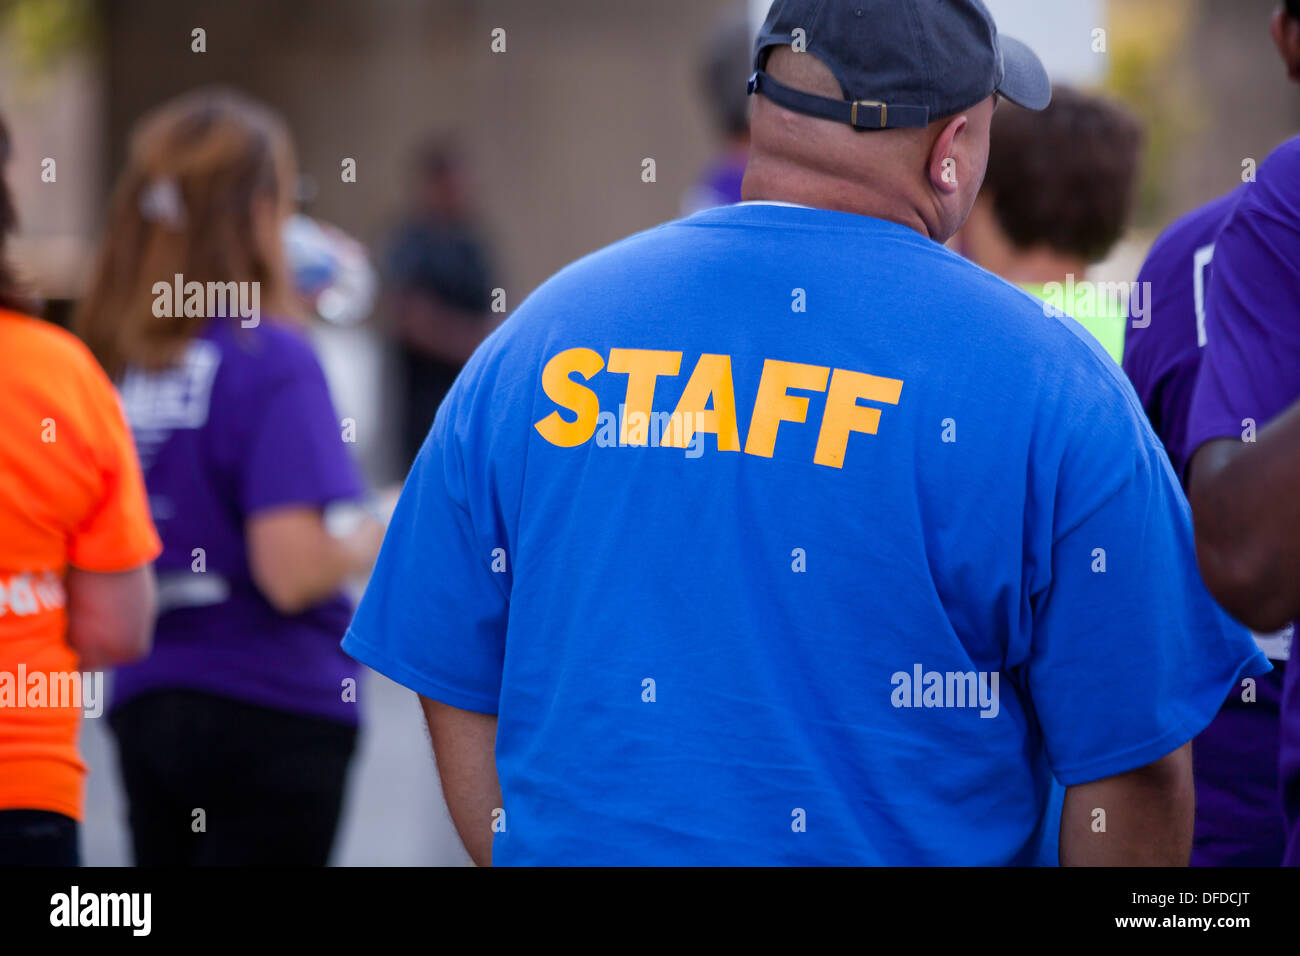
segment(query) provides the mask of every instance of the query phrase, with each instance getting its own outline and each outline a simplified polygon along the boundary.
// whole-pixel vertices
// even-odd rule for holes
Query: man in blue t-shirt
[[[778,0],[757,41],[752,153],[743,202],[650,230],[579,261],[550,279],[477,351],[444,404],[406,485],[375,573],[343,647],[422,696],[450,812],[474,860],[502,864],[1010,864],[1057,860],[1067,863],[1186,863],[1191,843],[1192,795],[1188,741],[1208,723],[1237,679],[1269,669],[1246,632],[1216,609],[1196,574],[1187,504],[1122,372],[1076,322],[1046,317],[1040,303],[942,247],[967,216],[985,170],[990,120],[999,96],[1038,109],[1051,97],[1045,70],[1026,46],[998,35],[984,6],[973,0]]]

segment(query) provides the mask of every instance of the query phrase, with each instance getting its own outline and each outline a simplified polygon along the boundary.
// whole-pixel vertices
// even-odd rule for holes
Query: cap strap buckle
[[[850,121],[851,125],[858,128],[868,128],[884,129],[887,125],[887,105],[881,101],[859,100],[851,103]],[[859,123],[859,106],[868,107],[874,107],[879,109],[879,123]]]
[[[760,69],[748,79],[748,93],[760,94],[779,106],[800,113],[841,123],[847,123],[860,132],[893,128],[925,128],[929,122],[929,109],[925,106],[895,103],[891,108],[881,101],[873,100],[848,101],[802,92],[782,84]],[[873,109],[878,113],[867,112],[862,108]]]

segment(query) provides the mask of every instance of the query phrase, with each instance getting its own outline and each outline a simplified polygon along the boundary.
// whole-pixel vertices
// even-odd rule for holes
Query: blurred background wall
[[[766,0],[658,0],[653,4],[596,0],[303,0],[6,0],[3,10],[2,104],[18,143],[10,174],[25,218],[23,255],[53,298],[75,293],[85,267],[76,250],[95,236],[106,188],[121,159],[129,126],[144,110],[197,85],[215,82],[239,86],[283,111],[297,139],[302,167],[317,188],[312,212],[375,244],[400,211],[410,149],[430,131],[460,134],[475,163],[480,203],[498,249],[512,304],[561,265],[622,235],[674,217],[687,187],[711,152],[710,130],[695,78],[700,49],[722,9],[739,4],[758,12]],[[1260,158],[1300,126],[1300,97],[1286,84],[1266,33],[1271,0],[990,0],[1002,28],[1031,40],[1059,78],[1095,83],[1127,100],[1150,125],[1151,144],[1140,226],[1153,228],[1239,182],[1242,158]],[[59,161],[58,188],[39,180],[41,157]],[[357,183],[339,181],[342,158],[357,159]],[[641,161],[656,159],[657,183],[641,182]],[[191,30],[206,30],[206,53],[191,52]],[[506,30],[506,53],[491,52],[492,30]],[[1106,30],[1106,52],[1093,52],[1096,28]]]
[[[312,212],[367,241],[378,242],[400,210],[412,147],[433,130],[458,132],[474,162],[478,194],[508,279],[509,301],[515,302],[557,267],[622,235],[670,217],[709,151],[709,137],[694,80],[699,47],[724,0],[657,0],[653,4],[579,0],[199,0],[120,0],[103,6],[103,76],[108,122],[96,149],[111,168],[121,159],[127,127],[142,111],[180,91],[211,81],[235,84],[276,106],[288,119],[300,149],[302,168],[319,190]],[[207,29],[207,54],[190,52],[190,31],[198,25]],[[357,183],[340,182],[340,162],[345,156],[357,159]],[[641,161],[656,158],[657,183],[641,183]],[[491,52],[492,30],[505,29],[506,53]]]

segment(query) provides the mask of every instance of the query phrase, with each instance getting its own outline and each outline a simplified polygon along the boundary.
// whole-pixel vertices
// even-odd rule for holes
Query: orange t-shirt
[[[52,325],[7,311],[0,311],[0,809],[45,809],[81,820],[85,769],[76,745],[82,702],[71,695],[79,660],[67,641],[64,581],[69,565],[92,572],[123,572],[151,562],[162,549],[151,519],[135,449],[115,391],[93,356],[76,337]]]

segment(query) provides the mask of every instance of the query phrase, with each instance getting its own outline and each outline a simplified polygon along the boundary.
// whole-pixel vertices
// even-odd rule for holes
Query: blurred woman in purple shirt
[[[165,104],[138,124],[112,203],[104,246],[77,320],[78,330],[122,391],[164,551],[157,563],[161,611],[150,658],[118,671],[110,718],[118,740],[137,865],[324,864],[330,851],[357,729],[356,667],[337,646],[352,610],[339,586],[370,568],[383,531],[370,519],[345,538],[329,534],[322,515],[327,506],[362,494],[320,366],[296,325],[280,230],[291,208],[296,176],[292,144],[282,121],[263,106],[231,92],[205,89]]]

